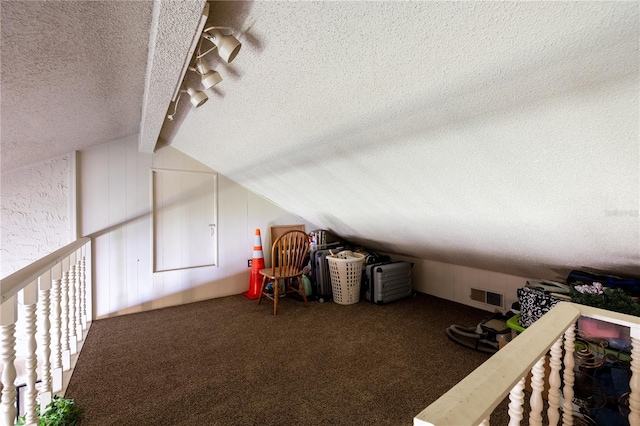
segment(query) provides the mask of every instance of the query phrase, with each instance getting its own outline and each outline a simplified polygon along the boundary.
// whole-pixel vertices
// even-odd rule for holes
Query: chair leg
[[[300,276],[297,277],[298,283],[298,290],[299,294],[303,297],[305,307],[308,307],[308,303],[305,290],[304,287],[304,285]]]
[[[277,315],[277,311],[279,296],[279,284],[278,280],[274,280],[274,286],[273,284],[274,292],[273,294],[274,298],[274,316]]]
[[[267,279],[266,274],[263,278],[261,286],[259,293],[258,304],[261,304],[261,300],[262,298],[265,285]]]

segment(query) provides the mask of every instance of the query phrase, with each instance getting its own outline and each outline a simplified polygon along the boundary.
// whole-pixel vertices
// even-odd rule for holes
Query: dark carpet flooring
[[[349,306],[312,302],[308,308],[294,298],[282,298],[277,317],[272,316],[272,303],[267,300],[260,304],[239,295],[141,313],[94,321],[88,335],[66,394],[84,410],[83,425],[411,425],[413,417],[487,359],[489,355],[460,346],[446,337],[445,328],[452,324],[474,326],[490,313],[427,295],[420,295],[381,306],[364,301]],[[491,424],[506,424],[506,413],[495,413]]]

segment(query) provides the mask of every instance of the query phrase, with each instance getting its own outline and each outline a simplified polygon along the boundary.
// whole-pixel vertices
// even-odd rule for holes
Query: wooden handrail
[[[495,408],[521,379],[526,376],[536,362],[543,356],[565,331],[580,315],[580,309],[568,302],[561,302],[533,324],[464,379],[414,418],[414,426],[441,425],[476,425],[488,418]]]
[[[640,339],[640,318],[634,316],[568,302],[561,302],[544,315],[512,341],[445,394],[425,409],[414,418],[414,426],[441,425],[477,425],[489,418],[492,412],[522,378],[526,376],[536,363],[580,316],[598,319],[630,328],[632,339]],[[632,388],[637,387],[638,379],[634,378]]]
[[[91,239],[85,236],[32,263],[0,281],[0,313],[0,362],[4,368],[0,380],[2,387],[0,406],[0,424],[9,425],[14,423],[17,410],[16,404],[17,394],[15,384],[17,373],[15,362],[18,345],[26,351],[21,356],[24,361],[25,370],[22,378],[26,384],[25,401],[26,424],[36,424],[38,399],[43,409],[50,401],[53,395],[64,395],[78,355],[90,324],[90,310],[88,315],[86,306],[91,294],[91,285],[86,278],[92,276]],[[18,330],[15,325],[22,318],[25,328]],[[42,379],[40,389],[35,388],[38,376]],[[43,360],[38,366],[38,359]]]
[[[27,266],[0,280],[0,303],[3,303],[16,294],[34,280],[50,269],[79,248],[86,244],[91,240],[87,237],[83,237],[34,262]]]

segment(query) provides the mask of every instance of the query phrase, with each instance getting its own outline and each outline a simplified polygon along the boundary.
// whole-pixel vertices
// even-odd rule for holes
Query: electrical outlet
[[[252,259],[248,259],[248,267],[251,268],[252,266]]]

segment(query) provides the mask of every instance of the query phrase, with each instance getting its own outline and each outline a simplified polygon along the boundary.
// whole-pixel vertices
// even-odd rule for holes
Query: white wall
[[[80,235],[94,237],[95,266],[94,308],[96,318],[142,311],[240,293],[249,289],[250,271],[246,261],[252,257],[255,229],[260,228],[263,235],[263,246],[268,246],[268,227],[277,224],[305,224],[309,230],[317,228],[218,174],[218,225],[219,265],[153,273],[151,262],[151,219],[150,168],[213,172],[209,168],[171,147],[162,148],[154,154],[137,153],[137,138],[131,137],[81,151],[79,157]]]
[[[0,198],[1,204],[0,277],[7,276],[38,259],[62,247],[71,242],[71,225],[72,221],[70,195],[71,172],[69,155],[60,157],[9,171],[1,176]]]
[[[390,254],[393,260],[402,260],[411,262],[415,264],[412,274],[412,284],[415,291],[430,294],[438,297],[492,312],[496,310],[507,312],[517,300],[517,289],[525,286],[529,278],[469,267],[444,263],[435,261]],[[471,288],[503,294],[503,308],[475,301],[470,299]]]
[[[136,138],[132,137],[93,147],[78,154],[80,220],[80,235],[93,236],[96,255],[94,301],[96,317],[124,314],[239,293],[248,289],[250,271],[247,267],[247,259],[251,258],[255,228],[261,229],[265,260],[269,265],[269,226],[304,223],[309,231],[317,227],[282,209],[271,202],[222,176],[218,176],[219,210],[218,214],[220,266],[198,268],[151,274],[151,230],[150,167],[211,172],[206,166],[170,147],[159,150],[155,155],[137,153]],[[16,170],[2,176],[2,270],[11,272],[70,242],[70,189],[71,169],[69,155]],[[394,259],[414,262],[413,282],[415,290],[483,309],[494,310],[492,306],[473,302],[468,296],[472,287],[505,294],[505,309],[516,300],[516,289],[524,285],[527,278],[428,260],[393,255]]]

